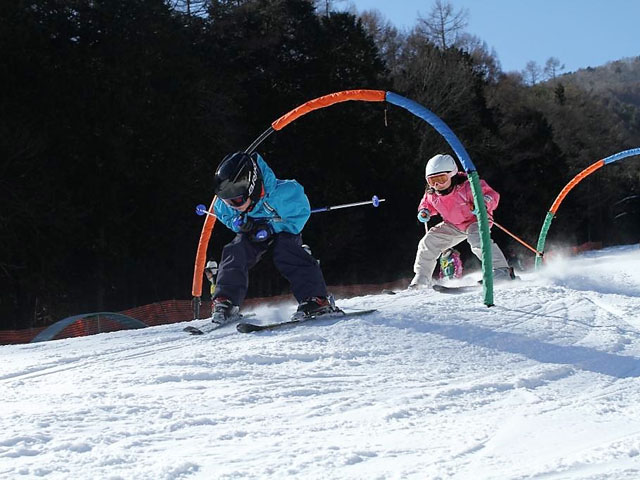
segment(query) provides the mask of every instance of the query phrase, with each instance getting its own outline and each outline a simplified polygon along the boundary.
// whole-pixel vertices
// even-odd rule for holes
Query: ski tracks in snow
[[[478,292],[453,296],[423,291],[355,298],[337,302],[345,309],[376,308],[380,311],[366,317],[323,322],[249,335],[235,333],[232,326],[195,338],[182,333],[182,324],[7,348],[12,360],[0,366],[0,408],[4,413],[0,435],[0,477],[181,479],[186,478],[324,478],[328,479],[519,478],[632,478],[640,472],[640,368],[640,327],[631,316],[639,301],[627,287],[612,294],[614,286],[565,278],[561,280],[526,278],[496,290],[496,307],[485,308]],[[260,314],[274,316],[278,313],[265,308]]]

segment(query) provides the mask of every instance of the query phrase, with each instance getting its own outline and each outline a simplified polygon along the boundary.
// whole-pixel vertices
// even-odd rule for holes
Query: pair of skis
[[[236,330],[241,333],[248,333],[269,330],[275,330],[283,327],[292,326],[318,319],[324,319],[335,318],[344,319],[367,315],[377,311],[376,309],[348,311],[344,311],[339,308],[334,311],[325,313],[318,315],[310,315],[292,319],[287,321],[264,324],[259,324],[242,321],[247,318],[255,317],[256,315],[252,313],[243,315],[241,314],[224,324],[210,323],[199,328],[191,326],[187,326],[183,330],[193,335],[202,335],[214,331],[231,323],[238,322],[236,326]]]

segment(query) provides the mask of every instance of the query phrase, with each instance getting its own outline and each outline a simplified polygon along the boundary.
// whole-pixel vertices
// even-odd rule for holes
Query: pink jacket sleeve
[[[500,198],[500,194],[490,187],[484,180],[480,180],[480,182],[487,211],[491,213],[496,209],[499,203]]]
[[[438,212],[429,201],[427,195],[427,193],[425,192],[418,207],[418,211],[423,209],[427,209],[429,212],[431,216],[437,215],[439,214]]]

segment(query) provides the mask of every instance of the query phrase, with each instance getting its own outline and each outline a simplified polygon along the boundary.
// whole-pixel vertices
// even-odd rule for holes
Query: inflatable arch
[[[336,92],[309,101],[297,107],[280,117],[247,148],[246,153],[251,153],[271,134],[282,129],[297,119],[313,111],[346,101],[386,102],[402,108],[425,121],[438,131],[450,146],[468,175],[474,199],[475,207],[478,212],[478,219],[481,235],[484,303],[488,306],[493,306],[493,281],[489,226],[486,208],[483,200],[479,177],[475,167],[464,147],[450,128],[430,110],[411,100],[394,93],[377,90],[365,90],[361,89]],[[212,215],[206,214],[196,255],[192,289],[192,294],[194,298],[194,305],[199,304],[198,300],[202,292],[202,281],[207,249],[216,218]],[[214,197],[209,208],[209,213],[213,213],[213,207],[216,197]]]
[[[117,324],[125,329],[134,329],[145,328],[148,326],[139,320],[122,314],[111,312],[96,312],[71,316],[52,324],[32,339],[30,343],[33,343],[52,340],[66,328],[77,322],[94,322],[98,323],[102,320],[112,324]],[[104,331],[113,331],[112,329],[104,330],[97,328],[96,334]]]
[[[537,245],[537,249],[540,253],[536,255],[535,264],[535,268],[538,269],[542,262],[546,240],[547,235],[553,219],[560,205],[571,190],[584,179],[602,167],[606,165],[631,156],[640,155],[640,147],[634,149],[626,150],[597,161],[576,175],[561,191],[553,203],[550,209],[547,213],[540,232]]]

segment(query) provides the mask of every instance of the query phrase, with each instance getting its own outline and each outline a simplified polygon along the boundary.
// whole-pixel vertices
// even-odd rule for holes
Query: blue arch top
[[[477,171],[467,152],[458,138],[450,128],[436,115],[428,109],[421,105],[413,101],[392,92],[386,92],[386,101],[390,103],[403,108],[422,119],[431,125],[442,135],[452,148],[467,173]]]
[[[608,157],[603,160],[604,164],[609,164],[626,157],[636,155],[640,155],[640,148],[633,148],[635,149],[626,150],[615,154]]]

